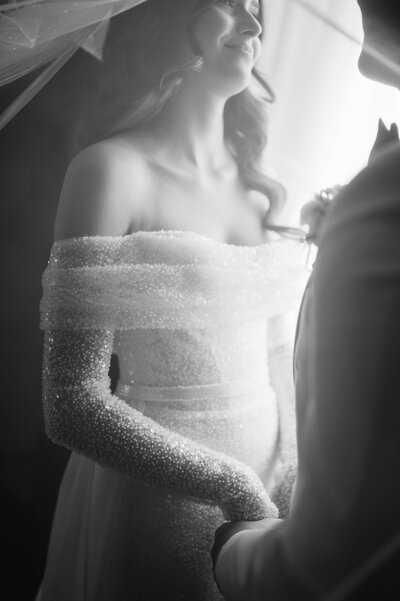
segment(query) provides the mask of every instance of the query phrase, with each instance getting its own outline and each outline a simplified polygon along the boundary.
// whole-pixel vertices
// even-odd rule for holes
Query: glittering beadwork
[[[222,519],[210,507],[219,507],[227,519],[256,519],[279,514],[270,497],[274,468],[278,460],[278,422],[282,413],[277,408],[276,397],[268,378],[267,321],[270,316],[282,312],[289,302],[300,298],[299,277],[292,276],[302,271],[300,263],[292,262],[299,250],[278,243],[249,247],[238,247],[213,241],[197,234],[178,232],[143,232],[121,238],[99,237],[69,239],[55,244],[43,280],[44,292],[41,304],[41,323],[45,333],[43,383],[46,426],[49,435],[56,442],[82,454],[100,465],[172,495],[174,507],[179,505],[176,495],[183,495],[185,509],[194,502],[196,517],[204,515],[202,532],[193,527],[193,549],[184,556],[198,557],[197,541],[208,541],[202,556],[207,558],[213,529]],[[119,356],[120,384],[116,395],[111,395],[108,371],[112,351]],[[204,587],[213,591],[201,598],[208,600],[221,598],[212,583],[212,572],[205,569]],[[182,505],[180,515],[181,539],[185,513]]]
[[[241,247],[217,242],[193,233],[181,232],[140,232],[126,237],[89,237],[65,240],[54,244],[48,267],[43,274],[43,286],[46,294],[42,302],[42,328],[67,327],[127,329],[146,328],[214,328],[218,325],[247,321],[281,312],[289,301],[293,301],[293,291],[298,289],[299,274],[303,271],[304,260],[298,243],[294,246],[286,241],[251,247]]]

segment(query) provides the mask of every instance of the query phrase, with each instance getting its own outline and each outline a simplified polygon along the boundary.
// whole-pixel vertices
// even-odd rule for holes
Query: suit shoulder
[[[390,148],[379,156],[379,158],[372,162],[364,169],[360,173],[353,181],[357,184],[366,182],[370,185],[377,185],[385,187],[389,187],[396,184],[400,187],[400,146],[396,144],[397,145]]]
[[[370,164],[364,169],[352,180],[346,185],[335,200],[331,213],[336,214],[340,211],[340,213],[349,215],[371,210],[381,210],[390,206],[400,209],[400,148],[396,146],[383,154],[375,161]]]

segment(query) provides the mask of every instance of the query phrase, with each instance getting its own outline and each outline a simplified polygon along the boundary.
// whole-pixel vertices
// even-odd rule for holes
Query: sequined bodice
[[[262,244],[254,247],[240,247],[219,242],[191,232],[160,231],[156,232],[140,232],[121,238],[82,238],[57,244],[43,282],[49,281],[56,268],[62,279],[62,269],[73,271],[78,284],[75,290],[68,284],[68,289],[58,290],[57,319],[60,324],[60,304],[65,312],[65,319],[75,322],[83,321],[85,328],[111,325],[115,331],[114,352],[119,356],[120,380],[128,384],[164,386],[185,386],[237,381],[267,373],[267,320],[270,315],[280,312],[288,297],[288,266],[293,260],[293,248],[279,242]],[[66,252],[69,262],[64,265]]]
[[[172,330],[160,329],[125,331],[119,331],[115,338],[114,349],[119,358],[120,376],[121,381],[132,384],[163,386],[181,386],[202,385],[236,381],[266,373],[267,367],[267,345],[266,318],[252,322],[229,327],[225,326],[218,329],[206,328],[176,329]]]

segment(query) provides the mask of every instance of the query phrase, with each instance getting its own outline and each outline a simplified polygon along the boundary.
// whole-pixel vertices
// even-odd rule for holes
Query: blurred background
[[[267,163],[286,187],[288,196],[286,218],[295,223],[298,219],[299,207],[321,188],[347,183],[365,165],[376,135],[379,117],[388,125],[400,119],[400,100],[398,91],[365,78],[358,72],[357,61],[363,36],[360,13],[356,0],[266,0],[265,5],[267,16],[265,43],[259,67],[266,75],[277,96],[276,103],[271,108],[269,145],[267,152]]]
[[[50,251],[55,210],[65,170],[73,154],[74,122],[91,77],[96,77],[96,60],[80,49],[48,85],[0,133],[1,254],[2,266],[1,325],[3,384],[1,411],[1,524],[3,588],[10,590],[13,601],[33,600],[41,577],[58,486],[69,454],[50,442],[44,434],[41,401],[42,336],[39,327],[39,303],[41,295],[41,276]],[[284,220],[297,225],[300,207],[322,188],[345,183],[364,167],[375,138],[379,116],[388,124],[399,121],[400,102],[398,93],[387,87],[366,80],[356,71],[362,32],[357,0],[266,0],[267,28],[260,66],[276,93],[277,101],[271,108],[269,143],[266,155],[267,168],[286,186],[288,199]],[[0,89],[0,110],[4,109],[30,81],[33,75]],[[85,87],[81,84],[85,72]]]

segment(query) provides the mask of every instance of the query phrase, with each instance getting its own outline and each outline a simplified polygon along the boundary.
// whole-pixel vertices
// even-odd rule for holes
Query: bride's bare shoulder
[[[65,177],[60,197],[55,226],[55,239],[87,235],[123,235],[132,229],[132,223],[138,230],[151,195],[151,187],[152,183],[146,158],[140,149],[140,145],[130,145],[122,138],[112,138],[92,145],[81,151],[71,162]]]

